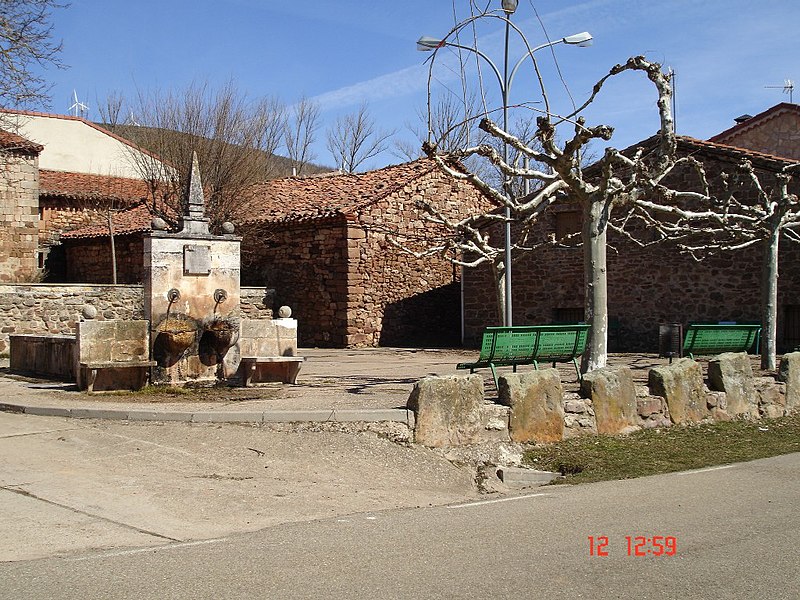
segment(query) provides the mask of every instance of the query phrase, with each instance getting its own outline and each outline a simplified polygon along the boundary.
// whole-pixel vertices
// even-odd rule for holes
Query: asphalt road
[[[272,526],[258,531],[187,543],[168,542],[152,547],[81,553],[64,557],[0,564],[0,597],[5,598],[443,598],[491,598],[796,599],[800,591],[800,575],[797,538],[800,527],[800,453],[721,468],[599,484],[542,488],[518,497],[499,497],[435,507],[395,509]],[[675,556],[628,556],[626,536],[669,536],[676,539]],[[608,557],[590,556],[588,536],[607,536]]]

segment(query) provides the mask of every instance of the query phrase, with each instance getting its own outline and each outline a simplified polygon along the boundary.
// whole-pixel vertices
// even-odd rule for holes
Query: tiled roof
[[[800,113],[800,106],[792,103],[780,103],[742,122],[737,124],[722,132],[710,138],[709,141],[714,142],[720,142],[740,133],[762,124],[767,121],[784,113],[789,112]]]
[[[47,197],[58,197],[79,200],[112,200],[128,204],[136,202],[149,197],[149,191],[146,181],[136,179],[77,173],[41,170],[40,175],[40,196]]]
[[[37,154],[42,151],[44,147],[14,133],[0,129],[0,149],[7,150],[16,150],[27,153],[32,153]]]
[[[780,168],[789,164],[797,163],[798,161],[791,159],[725,144],[679,135],[676,138],[679,150],[704,151],[738,160],[747,159],[767,167]],[[632,153],[639,147],[650,148],[656,146],[660,136],[656,134],[623,150],[622,153],[628,155]]]
[[[726,154],[737,159],[748,159],[756,162],[772,164],[774,166],[780,167],[799,162],[792,159],[716,142],[698,139],[686,136],[677,136],[679,144],[700,150],[707,150],[713,152]]]
[[[148,201],[142,201],[135,205],[120,211],[113,211],[112,216],[114,235],[125,235],[137,233],[147,233],[152,231],[152,223],[154,216],[165,216],[161,214],[156,215]],[[63,240],[108,237],[109,233],[107,220],[101,220],[95,223],[83,226],[61,233],[60,238]],[[171,215],[173,211],[165,211]]]
[[[240,222],[269,221],[290,221],[313,219],[352,214],[357,209],[379,200],[402,188],[411,182],[439,168],[429,159],[419,159],[415,161],[358,174],[343,174],[337,173],[306,177],[292,177],[273,180],[253,187],[251,197],[244,203],[236,220]]]

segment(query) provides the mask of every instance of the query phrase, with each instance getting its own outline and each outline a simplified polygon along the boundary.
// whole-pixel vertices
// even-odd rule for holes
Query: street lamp
[[[485,61],[491,68],[497,78],[500,87],[502,102],[503,132],[508,132],[508,102],[510,89],[516,72],[525,60],[533,55],[536,51],[559,44],[575,45],[585,47],[591,44],[592,38],[591,33],[583,32],[564,37],[538,46],[525,53],[514,65],[509,74],[508,65],[510,17],[515,11],[518,4],[518,0],[502,0],[502,10],[506,13],[505,28],[504,61],[502,74],[493,61],[484,53],[478,49],[427,36],[420,37],[417,42],[417,51],[433,51],[443,47],[457,48],[474,53]],[[508,204],[505,208],[505,241],[504,245],[505,305],[504,324],[511,327],[513,323],[512,311],[511,256],[511,209]],[[510,199],[512,190],[510,180],[506,179],[503,186],[506,194]],[[503,148],[503,161],[508,164],[508,145],[504,143]]]

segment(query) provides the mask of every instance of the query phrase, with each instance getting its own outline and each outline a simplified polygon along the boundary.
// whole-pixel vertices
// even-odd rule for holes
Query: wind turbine
[[[73,90],[73,104],[69,107],[69,111],[73,112],[73,116],[78,117],[84,118],[88,113],[88,106],[78,100],[77,94],[76,90]]]

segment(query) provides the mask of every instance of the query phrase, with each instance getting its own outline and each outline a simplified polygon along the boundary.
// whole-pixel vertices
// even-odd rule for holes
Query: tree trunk
[[[761,345],[761,369],[772,371],[777,369],[776,350],[777,322],[777,300],[779,245],[781,232],[778,226],[772,223],[769,237],[765,242],[762,269],[762,322]],[[778,224],[781,219],[777,219]]]
[[[607,328],[608,320],[607,297],[606,223],[609,215],[605,212],[604,203],[595,201],[584,207],[582,238],[584,253],[584,271],[586,287],[585,294],[585,318],[590,324],[587,352],[583,355],[582,368],[583,373],[607,366]]]
[[[503,325],[507,325],[505,318],[506,313],[505,308],[505,270],[502,256],[499,260],[492,263],[492,276],[495,290],[498,314],[498,322]]]

